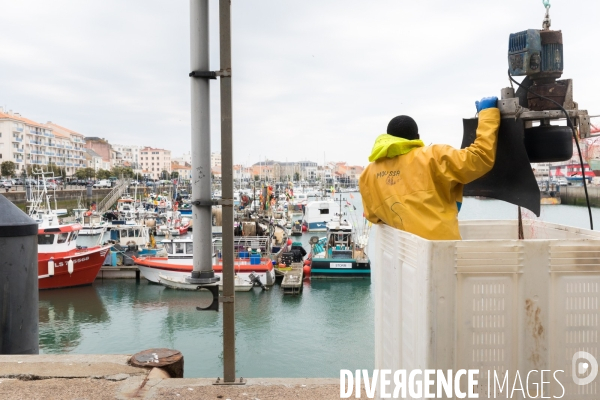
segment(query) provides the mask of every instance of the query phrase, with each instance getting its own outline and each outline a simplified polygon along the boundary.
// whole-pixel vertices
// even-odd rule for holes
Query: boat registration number
[[[352,263],[330,263],[330,268],[343,269],[351,269],[352,267]]]

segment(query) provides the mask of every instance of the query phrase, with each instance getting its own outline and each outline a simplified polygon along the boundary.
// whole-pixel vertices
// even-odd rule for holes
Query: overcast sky
[[[232,0],[234,163],[250,164],[266,158],[284,161],[342,161],[365,166],[375,137],[385,131],[389,119],[402,113],[412,116],[417,122],[424,142],[460,145],[462,134],[462,118],[474,116],[474,101],[484,96],[496,95],[509,83],[506,77],[508,34],[530,28],[541,28],[544,11],[541,0],[456,0],[452,1],[354,0]],[[52,121],[88,136],[104,137],[112,143],[146,145],[170,149],[175,157],[190,150],[189,0],[0,0],[0,105],[39,122]],[[599,1],[552,0],[552,28],[564,31],[565,77],[574,79],[574,95],[581,108],[600,115]],[[218,81],[211,81],[212,149],[220,152]],[[218,0],[211,0],[211,69],[218,70]]]

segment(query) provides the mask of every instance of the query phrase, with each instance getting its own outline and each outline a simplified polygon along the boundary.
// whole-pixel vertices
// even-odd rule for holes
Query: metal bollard
[[[38,298],[38,224],[2,195],[0,195],[0,340],[0,354],[39,354],[39,340],[38,323],[39,319]]]

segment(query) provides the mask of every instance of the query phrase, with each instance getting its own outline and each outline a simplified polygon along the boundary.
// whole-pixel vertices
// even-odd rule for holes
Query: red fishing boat
[[[61,223],[59,216],[67,211],[52,209],[50,203],[50,196],[44,184],[40,191],[32,197],[29,215],[38,222],[38,289],[53,289],[87,285],[92,284],[95,279],[112,244],[83,247],[76,245],[77,236],[83,227],[78,223],[68,224]],[[45,178],[45,173],[40,173],[41,176]]]
[[[112,245],[97,246],[86,248],[76,247],[77,236],[82,227],[78,224],[66,224],[38,228],[38,289],[50,289],[89,285],[93,283]]]

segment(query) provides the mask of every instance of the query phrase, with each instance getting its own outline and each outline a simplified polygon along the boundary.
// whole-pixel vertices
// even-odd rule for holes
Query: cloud
[[[540,1],[506,0],[502,2],[464,0],[411,2],[395,0],[361,1],[353,0],[286,2],[271,0],[233,0],[232,6],[234,161],[249,164],[265,158],[286,160],[342,160],[364,166],[373,141],[394,115],[407,114],[416,119],[425,142],[459,145],[462,137],[462,118],[474,116],[474,101],[483,96],[496,95],[506,85],[508,33],[541,26],[544,11]],[[0,23],[3,50],[0,55],[0,104],[40,122],[53,121],[89,136],[102,136],[114,143],[138,144],[169,148],[175,156],[190,150],[189,1],[132,0],[70,1],[25,0],[3,4]],[[598,63],[594,17],[600,8],[596,1],[585,5],[585,9],[555,2],[551,10],[553,28],[563,30],[565,45],[565,76],[575,79],[575,97],[582,109],[599,110],[595,67]],[[211,82],[212,150],[220,151],[219,85]],[[210,0],[211,69],[219,69],[218,38],[218,1]]]

